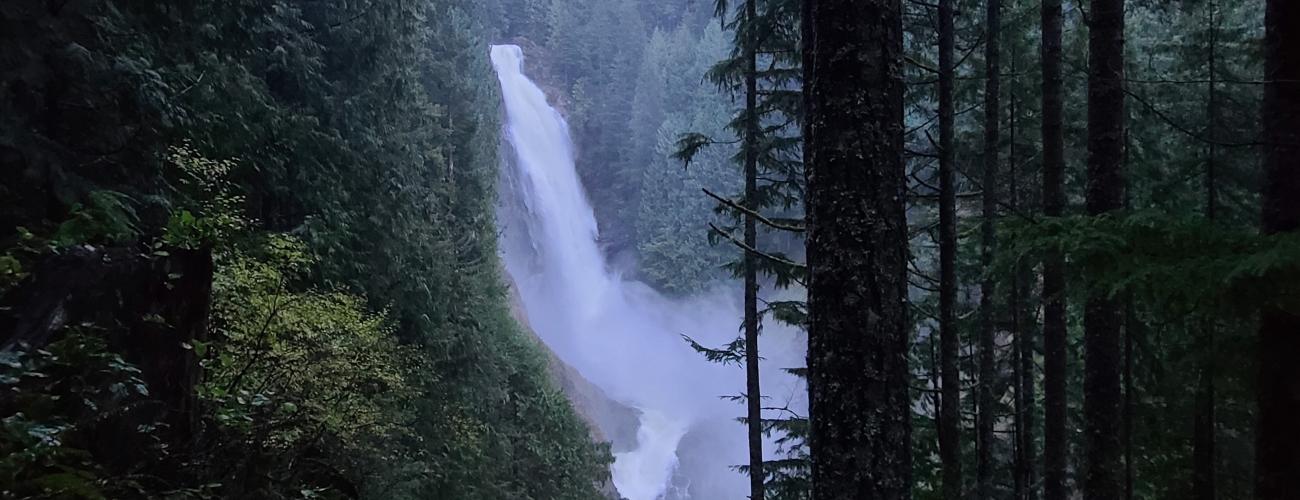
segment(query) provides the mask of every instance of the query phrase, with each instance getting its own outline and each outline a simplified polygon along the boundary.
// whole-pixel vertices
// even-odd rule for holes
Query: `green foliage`
[[[162,242],[171,247],[192,249],[224,243],[253,224],[242,215],[245,204],[244,198],[237,194],[237,187],[229,180],[236,163],[228,160],[212,160],[205,158],[188,146],[172,147],[167,161],[177,170],[179,177],[179,192],[173,202],[174,208],[163,231]]]
[[[1252,234],[1258,219],[1258,149],[1247,145],[1257,136],[1261,66],[1262,2],[1189,1],[1179,2],[1132,0],[1127,3],[1126,73],[1127,117],[1125,173],[1129,212],[1102,219],[1069,216],[1054,220],[1039,217],[1041,185],[1039,1],[1002,1],[1002,141],[1000,145],[998,261],[992,270],[978,264],[977,231],[962,231],[957,275],[959,331],[977,332],[974,285],[991,274],[995,278],[994,317],[1001,336],[1014,319],[1008,303],[1017,262],[1032,269],[1046,249],[1064,250],[1069,256],[1069,428],[1081,425],[1083,297],[1093,294],[1110,295],[1132,306],[1126,322],[1135,340],[1133,448],[1136,498],[1190,498],[1191,416],[1195,413],[1193,381],[1203,366],[1205,329],[1213,324],[1220,413],[1216,419],[1219,450],[1232,449],[1233,461],[1221,455],[1218,466],[1219,495],[1224,498],[1249,496],[1252,363],[1236,351],[1250,347],[1253,301],[1288,301],[1292,243]],[[939,483],[930,377],[935,367],[928,343],[936,312],[935,194],[935,34],[933,5],[907,3],[905,124],[907,136],[912,263],[909,272],[917,341],[913,344],[915,497],[937,499]],[[983,15],[957,15],[956,35],[959,57],[955,86],[957,185],[959,214],[977,211],[982,159]],[[1087,12],[1067,4],[1064,14],[1064,103],[1067,214],[1082,213],[1086,193]],[[1038,343],[1038,291],[1033,278],[1021,287],[1028,309],[1019,316],[1021,329]],[[995,474],[1011,477],[1010,433],[995,447]],[[1207,206],[1207,168],[1214,161],[1215,223],[1203,221]],[[1071,464],[1081,463],[1081,438],[1071,437]],[[982,12],[983,2],[956,2],[958,12]],[[975,454],[970,447],[963,452],[964,470],[975,471]],[[1042,399],[1033,402],[1035,426],[1042,422]],[[1036,450],[1042,451],[1041,425],[1030,439]],[[961,216],[968,229],[976,227],[976,218]],[[1013,378],[999,374],[999,391]],[[998,407],[999,415],[1010,420],[1010,408]],[[1209,85],[1211,67],[1219,83]],[[1219,109],[1209,109],[1212,94]]]
[[[208,376],[196,391],[210,408],[214,425],[242,448],[250,443],[265,458],[246,462],[248,467],[258,463],[258,474],[274,480],[276,489],[320,488],[310,478],[321,473],[312,467],[328,467],[327,472],[341,475],[354,484],[364,484],[373,476],[417,460],[401,442],[411,439],[409,410],[416,393],[408,380],[420,371],[415,351],[398,345],[385,316],[369,312],[361,298],[342,292],[293,291],[289,285],[312,264],[300,241],[272,235],[255,255],[237,253],[222,257],[214,284],[214,339],[191,346],[202,357]],[[228,478],[226,495],[242,496],[251,486]],[[325,460],[306,458],[324,452]]]
[[[166,474],[218,481],[224,496],[268,498],[341,495],[374,498],[595,498],[607,474],[608,450],[592,443],[587,429],[549,381],[538,349],[511,320],[497,265],[493,219],[499,131],[496,86],[486,55],[486,4],[467,0],[420,0],[378,3],[186,0],[178,3],[70,4],[56,14],[32,1],[0,5],[0,43],[0,59],[17,63],[0,70],[0,150],[7,167],[14,157],[30,191],[1,186],[0,222],[31,228],[43,252],[60,221],[69,221],[57,241],[216,248],[219,254],[213,338],[190,345],[205,361],[203,452],[209,465]],[[21,278],[38,256],[28,254],[20,234],[0,239],[0,287]],[[551,1],[526,1],[530,13],[551,8]],[[577,39],[596,48],[606,41],[585,36]],[[601,113],[619,109],[606,100]]]
[[[56,247],[66,247],[83,243],[117,243],[126,241],[137,235],[138,218],[131,198],[123,193],[105,190],[99,190],[88,193],[85,203],[74,203],[69,209],[69,218],[57,226],[50,238],[50,244]]]
[[[687,25],[670,32],[657,31],[651,38],[638,80],[637,98],[633,101],[634,158],[643,163],[636,228],[639,269],[648,282],[669,293],[682,294],[697,292],[725,275],[722,267],[735,256],[731,248],[712,244],[709,237],[708,223],[724,224],[725,217],[711,215],[714,203],[701,191],[729,192],[740,182],[740,177],[729,161],[736,150],[735,143],[715,144],[707,135],[727,137],[726,122],[729,105],[725,95],[704,80],[704,73],[726,50],[725,34],[716,24],[708,24],[696,36]],[[701,146],[687,167],[675,158],[677,137],[689,130],[697,130]]]
[[[112,442],[128,444],[134,449],[164,450],[152,432],[161,424],[151,417],[134,426],[119,425],[144,408],[147,412],[148,389],[139,377],[140,371],[116,354],[107,351],[104,340],[90,332],[72,333],[42,349],[21,349],[0,354],[0,388],[5,394],[0,400],[0,485],[0,494],[12,498],[50,498],[89,499],[120,498],[141,486],[135,479],[118,471],[107,471],[95,462],[90,447],[103,446],[102,433],[120,433]]]
[[[731,7],[726,0],[717,0],[713,14],[731,37],[728,55],[709,65],[702,76],[722,94],[752,98],[755,106],[736,109],[723,106],[710,109],[713,122],[692,122],[693,132],[678,128],[674,150],[665,154],[689,169],[731,167],[744,172],[751,157],[755,166],[752,189],[737,175],[721,186],[704,186],[695,199],[713,205],[714,220],[709,221],[708,243],[728,255],[721,265],[735,277],[744,277],[747,259],[759,274],[771,278],[776,288],[785,289],[799,282],[803,267],[780,252],[783,246],[798,246],[800,239],[780,232],[791,230],[799,232],[801,217],[792,213],[802,208],[803,196],[802,143],[798,128],[802,102],[799,45],[800,2],[787,0],[754,1],[755,16],[748,16],[745,2]],[[764,461],[764,477],[772,498],[804,499],[810,496],[807,419],[786,409],[786,414],[761,423],[763,433],[777,436],[779,459]],[[688,344],[712,363],[742,364],[748,344],[742,337],[718,349],[705,347],[687,337]],[[806,306],[800,301],[780,301],[762,309],[761,314],[802,328]],[[736,235],[747,218],[764,225],[765,237],[752,243],[742,243]],[[755,80],[755,95],[746,96],[748,78]],[[728,199],[716,193],[736,192],[738,186],[746,187]],[[737,466],[742,473],[750,474],[749,466]],[[724,156],[711,158],[721,148]],[[743,402],[747,395],[733,398]]]
[[[1259,304],[1272,304],[1287,310],[1300,310],[1300,292],[1291,286],[1300,276],[1300,237],[1291,234],[1261,235],[1246,229],[1224,227],[1197,217],[1178,217],[1150,211],[1095,217],[1081,216],[1038,220],[1031,223],[1008,224],[1005,230],[1005,259],[1038,257],[1048,250],[1065,254],[1080,292],[1116,297],[1130,294],[1143,303],[1157,305],[1173,316],[1196,311],[1205,314],[1224,310],[1247,318]]]
[[[780,417],[764,421],[764,431],[777,437],[774,441],[776,459],[764,460],[764,471],[767,476],[766,489],[773,498],[783,500],[806,500],[811,498],[811,455],[807,442],[809,435],[809,423],[807,418],[785,409]]]
[[[4,253],[0,254],[0,293],[5,292],[27,276],[26,268],[36,259],[45,254],[49,249],[48,243],[34,234],[26,228],[21,226],[16,228],[16,237],[12,245],[5,248]]]

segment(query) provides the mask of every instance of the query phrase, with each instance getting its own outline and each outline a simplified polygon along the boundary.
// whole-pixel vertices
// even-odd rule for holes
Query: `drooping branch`
[[[1226,142],[1220,141],[1206,137],[1181,125],[1174,120],[1140,95],[1125,87],[1124,92],[1154,114],[1168,125],[1179,132],[1200,142],[1225,147],[1252,147],[1266,145],[1266,143],[1260,141],[1238,142]]]
[[[715,225],[714,223],[709,223],[710,229],[720,236],[727,239],[734,244],[745,251],[773,262],[782,265],[797,269],[806,269],[806,265],[791,261],[785,258],[763,252],[751,246],[736,238],[731,234]]]
[[[801,233],[806,231],[806,228],[800,225],[794,225],[778,222],[766,217],[751,209],[743,206],[729,199],[716,194],[705,188],[701,190],[708,196],[728,207],[749,216],[754,217],[757,221],[774,229]]]

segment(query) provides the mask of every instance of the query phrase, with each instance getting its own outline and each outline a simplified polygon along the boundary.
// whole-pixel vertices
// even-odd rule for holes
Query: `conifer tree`
[[[759,271],[772,278],[779,288],[801,280],[803,266],[790,260],[782,252],[764,249],[758,231],[760,223],[769,231],[802,234],[802,219],[787,215],[802,202],[802,169],[797,128],[800,115],[798,63],[796,53],[798,42],[798,2],[794,0],[745,0],[733,9],[726,0],[717,1],[714,14],[734,35],[731,55],[711,68],[708,78],[721,89],[743,96],[744,106],[728,125],[740,144],[739,163],[743,172],[744,187],[739,197],[731,198],[706,190],[703,194],[718,201],[718,211],[739,222],[742,237],[732,235],[734,228],[711,225],[712,235],[737,246],[740,256],[733,268],[744,284],[743,337],[722,349],[712,349],[691,342],[693,347],[712,360],[726,362],[743,358],[746,371],[746,417],[749,463],[741,468],[750,478],[750,498],[764,499],[768,475],[764,469],[763,437],[775,426],[790,429],[790,417],[763,418],[758,349],[763,314],[773,314],[788,320],[792,308],[800,316],[801,303],[773,302],[759,310]],[[688,164],[704,148],[718,144],[720,140],[698,133],[682,135],[676,156]],[[784,469],[771,477],[786,479],[798,475],[799,461],[778,460],[773,466]]]

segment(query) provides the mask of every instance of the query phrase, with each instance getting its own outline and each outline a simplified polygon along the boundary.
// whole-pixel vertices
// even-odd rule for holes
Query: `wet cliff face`
[[[524,72],[545,94],[549,103],[562,114],[568,117],[572,106],[569,84],[554,69],[557,65],[553,63],[553,57],[550,49],[537,43],[525,36],[518,36],[510,39],[507,43],[520,47],[523,53],[528,55],[524,61]],[[580,136],[574,136],[575,145],[580,145],[582,141]]]
[[[577,370],[562,361],[537,335],[530,325],[515,285],[507,273],[502,272],[510,292],[511,314],[527,334],[536,341],[538,346],[547,355],[549,375],[590,429],[593,442],[610,443],[611,451],[617,453],[635,449],[639,415],[635,409],[612,399],[602,390],[583,377]],[[602,487],[608,498],[615,499],[621,498],[612,482],[608,481]]]

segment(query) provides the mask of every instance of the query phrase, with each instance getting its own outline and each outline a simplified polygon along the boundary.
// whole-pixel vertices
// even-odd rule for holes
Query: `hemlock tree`
[[[804,126],[807,189],[809,378],[811,472],[814,499],[910,499],[911,485],[910,405],[907,351],[909,335],[906,318],[906,223],[904,214],[902,37],[901,0],[805,0],[803,8]]]
[[[776,287],[783,288],[801,279],[804,267],[759,242],[759,223],[769,230],[802,234],[802,220],[766,214],[788,212],[801,203],[803,195],[802,168],[797,127],[800,116],[797,17],[798,0],[746,0],[733,10],[727,0],[718,0],[715,5],[715,15],[733,34],[732,53],[709,70],[708,79],[722,90],[741,95],[745,104],[726,127],[738,138],[740,152],[736,159],[743,173],[744,187],[739,197],[728,198],[706,189],[703,194],[718,201],[717,210],[740,226],[710,224],[711,237],[729,241],[740,250],[740,258],[731,267],[744,286],[742,338],[721,349],[706,348],[689,339],[693,347],[712,361],[743,363],[746,370],[746,391],[739,399],[745,401],[749,462],[740,469],[750,477],[750,499],[764,499],[768,477],[764,467],[763,438],[772,427],[786,425],[786,421],[765,421],[763,415],[758,346],[763,314],[772,313],[788,319],[789,308],[802,309],[802,304],[768,302],[768,307],[759,310],[759,272],[774,278]],[[723,143],[701,133],[687,133],[680,138],[676,156],[688,164],[705,148]],[[787,462],[777,462],[776,467],[790,467]],[[738,228],[743,234],[738,238],[732,234]]]

